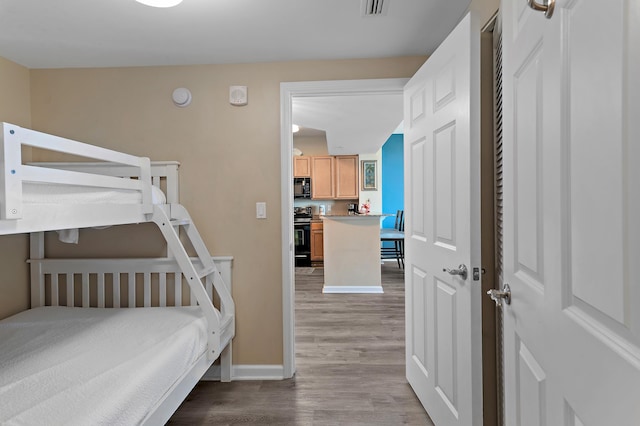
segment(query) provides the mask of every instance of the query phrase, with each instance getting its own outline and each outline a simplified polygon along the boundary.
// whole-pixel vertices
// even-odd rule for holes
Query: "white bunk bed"
[[[216,359],[220,359],[221,380],[231,380],[231,341],[235,332],[234,304],[230,294],[231,258],[212,258],[187,212],[178,202],[177,162],[151,163],[148,158],[137,157],[2,123],[0,135],[0,235],[30,232],[31,309],[0,321],[0,424],[160,424],[165,423]],[[49,259],[45,257],[44,231],[143,223],[155,222],[167,241],[167,258],[154,259]],[[21,154],[23,145],[90,158],[93,162],[23,164]],[[196,252],[196,257],[190,257],[181,242],[180,229]]]

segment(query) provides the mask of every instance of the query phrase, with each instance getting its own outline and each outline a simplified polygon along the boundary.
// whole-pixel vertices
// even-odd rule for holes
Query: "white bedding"
[[[102,203],[107,204],[136,204],[142,202],[141,192],[132,190],[125,190],[69,185],[42,183],[35,183],[25,182],[23,185],[23,202],[35,204],[81,204],[85,203],[90,204]],[[152,200],[154,204],[162,204],[166,203],[166,198],[164,193],[158,188],[152,185]]]
[[[144,308],[89,308],[43,307],[23,312],[0,322],[0,424],[5,425],[118,425],[138,424],[163,395],[206,350],[206,322],[198,307]]]
[[[44,183],[37,183],[23,182],[23,203],[28,204],[65,204],[69,205],[78,204],[139,204],[143,201],[140,191],[80,186]],[[57,230],[59,241],[66,243],[77,244],[79,240],[79,228]],[[152,200],[153,204],[162,204],[166,203],[166,196],[159,187],[152,186]]]

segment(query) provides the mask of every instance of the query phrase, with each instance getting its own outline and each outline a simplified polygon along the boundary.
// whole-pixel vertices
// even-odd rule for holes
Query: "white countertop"
[[[381,217],[394,216],[390,214],[376,213],[371,213],[369,214],[351,214],[353,215],[345,214],[327,214],[323,216],[319,216],[320,219],[354,219],[371,218],[375,218],[379,219]]]

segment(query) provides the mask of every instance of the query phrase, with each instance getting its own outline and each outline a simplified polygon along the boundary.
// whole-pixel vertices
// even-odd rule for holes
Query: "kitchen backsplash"
[[[320,207],[321,205],[325,206],[325,214],[347,214],[348,210],[348,203],[358,203],[357,199],[352,200],[294,200],[294,207],[303,207],[312,206],[312,214],[316,215],[320,214]]]

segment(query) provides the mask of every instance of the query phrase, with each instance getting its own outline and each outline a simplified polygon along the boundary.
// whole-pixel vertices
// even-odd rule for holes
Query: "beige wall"
[[[226,65],[92,69],[31,70],[32,124],[35,129],[159,160],[180,160],[181,201],[190,212],[213,255],[234,255],[233,276],[233,295],[237,305],[237,336],[234,342],[234,362],[240,364],[282,364],[282,299],[280,197],[280,83],[296,81],[410,77],[424,61],[426,57]],[[81,246],[67,248],[50,241],[49,246],[58,255],[74,254],[97,255],[105,244],[108,252],[122,255],[135,254],[129,245],[103,237],[111,231],[92,231],[81,235]],[[138,247],[145,252],[161,251],[161,241],[153,229],[139,234],[134,226],[130,232],[116,231],[123,235],[136,233],[135,241],[153,241],[148,247]],[[228,105],[229,85],[248,85],[249,105],[242,107]],[[193,95],[193,102],[188,108],[176,108],[171,101],[171,92],[178,87],[188,87]],[[267,202],[267,220],[255,220],[256,201]],[[35,159],[43,159],[41,153],[34,153]]]
[[[28,256],[28,235],[8,235],[0,237],[0,267],[2,278],[0,285],[0,319],[29,308],[28,270],[25,262]],[[30,107],[29,70],[19,65],[0,57],[0,121],[7,122],[26,127],[31,126]],[[29,159],[30,151],[23,154]]]
[[[371,154],[361,154],[359,157],[359,170],[360,188],[362,188],[362,182],[363,178],[362,171],[362,165],[361,161],[366,160],[375,160],[377,163],[377,190],[360,190],[359,195],[359,205],[361,206],[368,201],[370,202],[371,213],[382,213],[382,148],[375,153]]]
[[[304,156],[324,156],[329,155],[328,150],[326,135],[316,136],[293,136],[293,144],[294,148],[300,149]]]

